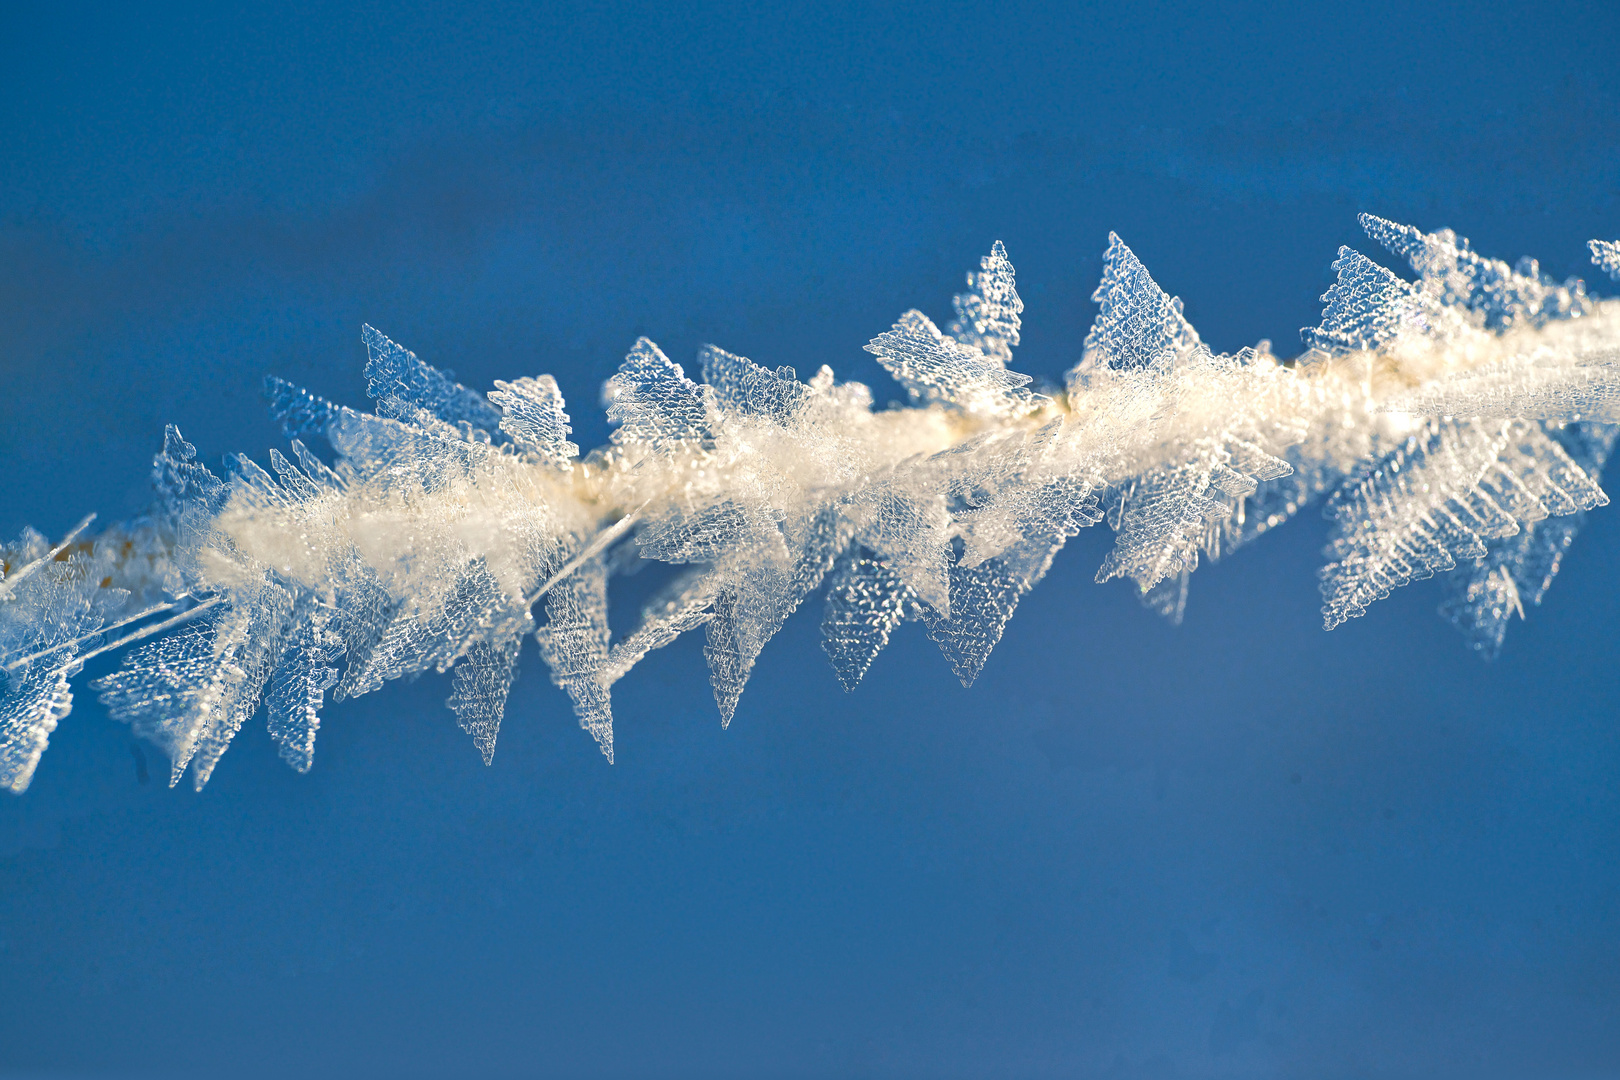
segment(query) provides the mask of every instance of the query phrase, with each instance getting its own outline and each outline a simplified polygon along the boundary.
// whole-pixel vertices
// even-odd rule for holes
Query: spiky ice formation
[[[0,591],[0,785],[24,791],[86,661],[132,644],[120,668],[92,682],[111,714],[165,750],[175,782],[188,771],[200,789],[239,729],[262,707],[283,759],[309,769],[324,706],[427,670],[455,671],[449,706],[489,763],[528,634],[582,726],[612,760],[611,687],[650,652],[699,627],[722,724],[730,724],[759,654],[790,615],[824,585],[823,644],[840,681],[853,690],[902,622],[921,621],[965,685],[978,676],[1022,596],[1038,583],[1070,536],[1103,520],[1117,535],[1097,579],[1129,578],[1147,606],[1179,622],[1194,572],[1323,498],[1335,528],[1321,582],[1328,629],[1410,580],[1448,575],[1443,613],[1485,657],[1499,651],[1509,619],[1543,598],[1586,511],[1608,502],[1597,481],[1620,422],[1620,302],[1592,300],[1579,281],[1550,282],[1530,259],[1513,266],[1475,254],[1465,240],[1362,215],[1363,228],[1418,275],[1412,281],[1345,247],[1320,325],[1302,331],[1308,351],[1285,364],[1264,343],[1231,356],[1212,351],[1128,247],[1111,234],[1095,320],[1062,391],[1037,392],[1011,365],[1023,314],[1012,264],[999,241],[969,279],[946,331],[913,310],[866,347],[908,392],[911,407],[874,410],[872,393],[823,367],[808,380],[708,345],[699,353],[700,382],[643,337],[606,385],[612,444],[580,458],[557,382],[544,375],[499,382],[487,397],[456,382],[367,325],[369,415],[272,378],[266,392],[290,439],[290,455],[271,450],[268,470],[237,454],[217,476],[172,426],[154,463],[160,503],[150,517],[54,545],[32,531],[5,549]],[[680,567],[625,638],[613,640],[606,613],[611,579],[644,559]],[[1594,262],[1620,274],[1620,244],[1593,241]]]

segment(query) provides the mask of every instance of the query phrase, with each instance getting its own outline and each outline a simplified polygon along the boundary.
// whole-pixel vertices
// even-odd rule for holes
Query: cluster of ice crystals
[[[398,345],[370,326],[364,325],[361,332],[369,355],[365,370],[368,395],[374,399],[376,414],[407,422],[422,420],[424,413],[439,421],[453,425],[464,424],[469,428],[492,436],[501,427],[501,415],[482,395],[455,382],[450,373],[439,371],[421,361],[414,353]]]
[[[1197,567],[1200,551],[1217,558],[1238,540],[1229,524],[1263,483],[1289,476],[1295,467],[1278,455],[1300,436],[1296,428],[1270,419],[1287,374],[1263,351],[1247,350],[1235,356],[1212,353],[1184,317],[1182,301],[1164,293],[1123,240],[1111,233],[1102,282],[1093,297],[1102,308],[1086,338],[1082,361],[1069,375],[1070,407],[1079,417],[1108,482],[1109,521],[1117,534],[1115,546],[1096,576],[1099,582],[1122,576],[1133,579],[1147,604],[1179,622],[1185,608],[1186,578]],[[1086,412],[1101,414],[1101,422],[1089,419]]]
[[[1532,334],[1516,332],[1464,342],[1464,347],[1478,358],[1469,366],[1442,369],[1406,395],[1395,398],[1385,406],[1391,410],[1418,415],[1474,415],[1494,417],[1518,417],[1551,421],[1584,420],[1606,423],[1620,423],[1620,371],[1615,366],[1616,349],[1608,318],[1591,317],[1573,321],[1554,323]]]
[[[607,572],[601,558],[593,558],[581,565],[550,591],[546,604],[547,623],[536,632],[539,651],[548,666],[554,683],[569,694],[580,726],[590,733],[610,762],[613,757],[613,733],[608,681],[602,676],[609,657],[610,632],[607,623]]]
[[[1333,560],[1321,571],[1325,621],[1329,630],[1401,585],[1489,557],[1487,542],[1515,537],[1523,526],[1605,504],[1608,499],[1583,469],[1537,424],[1525,421],[1444,420],[1430,421],[1400,447],[1336,493],[1327,506],[1336,526],[1330,550]]]
[[[566,438],[572,431],[560,391],[553,376],[543,375],[537,378],[523,377],[509,383],[496,379],[497,390],[488,399],[504,411],[499,426],[520,448],[553,467],[567,469],[579,452],[579,447]]]
[[[1184,307],[1179,297],[1171,297],[1160,288],[1131,249],[1112,231],[1104,258],[1104,275],[1092,298],[1101,308],[1083,343],[1082,361],[1075,371],[1084,372],[1099,367],[1124,372],[1172,373],[1180,361],[1201,346],[1199,336],[1183,315]]]
[[[1620,281],[1620,241],[1590,240],[1589,245],[1593,262],[1612,278]]]
[[[1368,235],[1392,254],[1406,259],[1414,272],[1420,275],[1419,289],[1441,306],[1465,314],[1488,330],[1499,331],[1526,324],[1541,325],[1548,321],[1578,317],[1591,311],[1591,303],[1579,278],[1558,284],[1542,274],[1535,259],[1523,258],[1515,266],[1474,253],[1468,240],[1447,229],[1431,234],[1363,212],[1358,219]]]
[[[1446,598],[1440,612],[1469,638],[1470,647],[1489,660],[1499,653],[1512,616],[1525,618],[1525,606],[1541,604],[1582,524],[1586,510],[1609,501],[1595,482],[1615,442],[1616,429],[1608,425],[1580,423],[1560,426],[1543,424],[1528,430],[1542,433],[1537,445],[1519,445],[1510,449],[1511,465],[1497,464],[1510,478],[1513,467],[1528,471],[1549,516],[1526,515],[1515,535],[1485,541],[1486,554],[1448,576]],[[1536,451],[1555,447],[1547,462]]]
[[[71,679],[82,668],[81,653],[95,640],[93,636],[127,597],[127,591],[100,588],[114,565],[109,550],[73,550],[73,535],[54,547],[34,530],[26,530],[18,543],[6,549],[0,567],[0,657],[12,659],[0,672],[5,692],[0,698],[0,785],[15,793],[26,789],[53,730],[72,708]]]
[[[671,361],[651,340],[640,337],[614,376],[607,381],[604,390],[609,421],[619,425],[612,437],[615,444],[644,449],[663,454],[673,454],[705,438],[712,408],[712,391],[689,380],[680,365]]]
[[[154,463],[159,505],[150,518],[52,544],[30,530],[0,554],[0,786],[25,790],[85,663],[123,649],[122,665],[92,683],[111,713],[168,755],[172,779],[206,783],[237,732],[259,712],[282,757],[298,771],[310,769],[325,706],[428,671],[453,672],[448,708],[489,764],[529,636],[580,725],[613,760],[612,687],[650,653],[699,628],[720,720],[730,725],[760,654],[797,608],[822,589],[822,644],[840,682],[853,690],[903,623],[920,621],[964,685],[979,676],[1018,605],[1078,530],[1106,521],[1115,541],[1096,578],[1128,578],[1147,607],[1180,622],[1199,563],[1224,557],[1322,499],[1335,528],[1320,579],[1329,629],[1414,579],[1447,576],[1442,614],[1487,658],[1499,651],[1509,620],[1542,601],[1587,511],[1608,502],[1598,482],[1620,423],[1620,302],[1591,300],[1580,281],[1551,282],[1530,259],[1514,265],[1477,255],[1465,240],[1362,215],[1365,231],[1418,275],[1414,281],[1343,247],[1320,325],[1302,331],[1307,353],[1285,365],[1265,342],[1232,355],[1214,352],[1122,239],[1110,233],[1096,316],[1060,395],[1038,394],[1012,365],[1024,306],[1000,241],[969,275],[946,330],[912,310],[865,346],[908,392],[912,407],[874,410],[872,393],[823,367],[809,378],[707,345],[695,359],[701,382],[642,337],[604,386],[612,443],[581,458],[557,382],[545,374],[499,381],[486,398],[366,325],[368,414],[271,378],[265,391],[290,440],[262,466],[237,454],[216,474],[172,426]],[[670,567],[631,631],[615,641],[607,616],[613,578],[659,562]],[[1620,242],[1593,241],[1593,262],[1620,277]]]

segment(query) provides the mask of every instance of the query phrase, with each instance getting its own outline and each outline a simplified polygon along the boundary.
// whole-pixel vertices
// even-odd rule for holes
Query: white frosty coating
[[[86,660],[133,643],[120,668],[92,683],[113,716],[165,750],[175,782],[188,770],[199,789],[260,704],[282,757],[301,772],[311,767],[323,706],[429,670],[455,671],[449,706],[488,764],[528,635],[582,726],[613,759],[612,686],[649,653],[700,627],[721,723],[730,724],[761,650],[823,583],[822,643],[840,681],[853,690],[901,623],[920,620],[964,685],[977,678],[1019,602],[1078,530],[1105,520],[1116,538],[1097,578],[1129,578],[1147,607],[1179,622],[1200,558],[1219,559],[1323,498],[1335,528],[1320,581],[1329,629],[1410,580],[1447,575],[1442,613],[1483,657],[1498,652],[1509,620],[1542,600],[1587,511],[1608,502],[1597,481],[1620,424],[1620,301],[1592,300],[1579,281],[1551,282],[1530,259],[1514,265],[1476,255],[1465,240],[1362,215],[1363,228],[1418,275],[1413,282],[1344,247],[1320,325],[1304,330],[1307,353],[1283,365],[1267,345],[1217,355],[1119,237],[1110,234],[1097,316],[1061,393],[1038,394],[1012,365],[1024,308],[1000,242],[969,276],[946,333],[914,310],[866,346],[908,391],[914,406],[874,411],[871,392],[822,368],[808,380],[708,345],[699,352],[700,383],[643,337],[604,387],[613,443],[580,459],[557,383],[544,375],[499,382],[487,399],[365,326],[372,414],[353,411],[272,378],[265,389],[290,438],[290,454],[271,450],[268,470],[238,454],[215,476],[172,426],[154,463],[160,503],[151,517],[53,545],[32,530],[0,553],[0,786],[25,790]],[[650,560],[680,567],[618,641],[607,620],[610,579]],[[1620,244],[1593,241],[1594,262],[1620,273]]]

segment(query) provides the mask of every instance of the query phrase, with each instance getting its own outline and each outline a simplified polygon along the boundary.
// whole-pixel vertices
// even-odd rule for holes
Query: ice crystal
[[[39,533],[29,530],[6,555],[0,597],[0,654],[14,659],[0,672],[6,691],[0,698],[0,786],[17,793],[27,788],[54,727],[72,710],[71,679],[82,668],[81,651],[125,597],[124,590],[100,590],[103,571],[113,569],[107,551],[67,555],[74,536],[88,524],[88,518],[62,543],[50,547]]]
[[[1464,240],[1363,214],[1363,229],[1417,276],[1410,281],[1350,248],[1341,248],[1320,324],[1301,332],[1308,351],[1284,364],[1265,342],[1231,355],[1214,352],[1122,239],[1110,233],[1096,316],[1060,393],[1040,394],[1012,365],[1024,308],[1006,250],[998,241],[970,274],[945,331],[913,309],[865,346],[906,391],[912,405],[875,410],[871,391],[822,367],[807,379],[707,344],[696,357],[701,382],[641,337],[603,388],[613,442],[581,458],[556,380],[533,374],[497,382],[487,398],[365,325],[367,414],[272,378],[264,389],[290,441],[263,465],[236,454],[216,473],[171,426],[153,463],[158,502],[150,516],[89,535],[88,520],[54,544],[33,530],[0,551],[0,786],[24,791],[86,665],[119,651],[123,662],[91,683],[113,716],[165,751],[172,777],[204,786],[239,730],[258,713],[286,762],[307,771],[330,705],[427,672],[451,672],[449,710],[489,764],[528,638],[603,755],[615,755],[611,689],[651,652],[699,629],[720,722],[732,724],[760,654],[798,608],[822,588],[822,645],[841,684],[853,690],[903,623],[920,622],[964,685],[979,678],[1023,596],[1041,580],[1071,535],[1104,521],[1115,537],[1097,580],[1128,579],[1146,607],[1178,623],[1188,611],[1192,575],[1322,500],[1334,528],[1320,582],[1329,629],[1410,581],[1445,575],[1443,614],[1483,657],[1496,655],[1512,618],[1542,602],[1587,512],[1608,502],[1598,482],[1620,423],[1620,302],[1591,299],[1579,281],[1551,282],[1531,259],[1510,264],[1480,255]],[[614,638],[607,617],[612,578],[655,562],[669,567],[630,633]],[[1620,245],[1593,240],[1593,262],[1620,275]]]
[[[1016,291],[1014,269],[1000,240],[993,243],[992,252],[981,260],[981,270],[967,275],[970,292],[952,298],[957,317],[947,328],[949,334],[962,344],[978,348],[985,356],[1003,365],[1011,362],[1011,348],[1020,344],[1021,314],[1025,306]]]
[[[504,410],[499,426],[518,446],[545,462],[566,469],[579,452],[578,446],[566,439],[571,429],[561,394],[553,377],[544,375],[537,378],[524,377],[510,383],[496,379],[497,392],[490,394],[490,401]]]
[[[591,734],[608,760],[613,760],[613,731],[609,693],[610,683],[603,677],[609,654],[610,632],[607,623],[607,574],[604,562],[599,557],[586,562],[550,591],[546,606],[548,621],[536,634],[541,654],[551,671],[553,682],[569,694],[580,726]]]
[[[487,641],[474,642],[455,671],[455,690],[447,704],[456,713],[460,726],[471,735],[486,765],[492,763],[496,741],[510,690],[515,677],[521,638],[510,637],[498,645]]]
[[[1182,300],[1167,295],[1152,278],[1142,263],[1118,235],[1111,232],[1104,258],[1103,278],[1092,297],[1101,309],[1085,339],[1081,370],[1102,366],[1118,371],[1143,371],[1169,375],[1180,360],[1200,347],[1200,338],[1184,317]]]
[[[621,445],[646,448],[671,455],[687,444],[701,441],[706,433],[712,391],[689,380],[680,365],[669,360],[654,342],[642,337],[604,388],[609,422],[620,425],[613,435],[613,441]]]
[[[1070,375],[1071,399],[1107,397],[1123,402],[1122,416],[1136,422],[1139,430],[1116,435],[1120,442],[1147,441],[1153,460],[1137,468],[1110,463],[1123,474],[1110,496],[1116,544],[1096,576],[1099,583],[1117,577],[1131,578],[1149,604],[1179,623],[1185,602],[1185,577],[1197,567],[1200,550],[1219,557],[1222,526],[1261,483],[1289,475],[1294,468],[1259,445],[1261,422],[1255,407],[1272,393],[1277,368],[1256,363],[1257,353],[1234,356],[1213,354],[1185,318],[1182,302],[1162,290],[1128,246],[1111,233],[1102,283],[1092,298],[1102,307],[1085,341],[1083,360]],[[1168,605],[1156,590],[1168,579],[1180,581],[1178,601]],[[1152,438],[1159,426],[1171,437]]]
[[[1592,479],[1601,471],[1617,435],[1614,427],[1592,424],[1573,424],[1543,432],[1534,445],[1519,445],[1510,452],[1517,466],[1532,473],[1531,480],[1552,505],[1548,512],[1564,516],[1537,518],[1533,510],[1515,535],[1485,542],[1486,554],[1447,577],[1447,597],[1439,612],[1467,636],[1471,648],[1489,660],[1499,653],[1512,616],[1525,617],[1525,605],[1540,605],[1578,532],[1586,510],[1608,501]],[[1498,464],[1509,484],[1518,478],[1500,460]],[[1546,463],[1538,451],[1549,451]]]
[[[1319,327],[1302,330],[1302,338],[1308,346],[1328,352],[1374,350],[1394,339],[1410,324],[1421,316],[1421,293],[1417,288],[1349,247],[1341,247],[1332,268],[1337,272],[1337,282],[1320,298],[1327,304]]]
[[[501,417],[482,395],[455,382],[449,373],[441,372],[423,362],[412,352],[396,344],[370,326],[364,325],[361,332],[369,357],[365,370],[369,396],[376,400],[376,414],[404,421],[418,420],[423,412],[449,424],[462,424],[490,435],[499,430]]]
[[[1001,362],[973,345],[962,343],[940,332],[934,323],[915,309],[904,313],[892,329],[873,339],[865,348],[906,388],[915,402],[937,403],[972,412],[1011,414],[1027,411],[1049,399],[1025,389],[1032,378],[1006,369]]]
[[[908,617],[916,618],[917,604],[915,594],[893,569],[880,560],[862,555],[847,554],[839,563],[829,587],[821,628],[824,648],[846,690],[853,690],[865,675],[876,656],[887,645],[893,631]]]
[[[1330,629],[1346,619],[1364,613],[1367,605],[1409,582],[1455,569],[1460,561],[1487,559],[1486,541],[1514,537],[1526,525],[1608,502],[1601,490],[1538,425],[1522,421],[1439,421],[1431,422],[1367,473],[1337,491],[1327,510],[1337,525],[1330,549],[1333,559],[1322,571],[1325,625]]]
[[[333,629],[334,613],[312,602],[292,616],[294,627],[274,668],[274,675],[266,697],[269,731],[280,747],[281,757],[301,773],[312,766],[315,740],[325,693],[338,682],[339,670],[332,665],[346,651],[343,639]]]

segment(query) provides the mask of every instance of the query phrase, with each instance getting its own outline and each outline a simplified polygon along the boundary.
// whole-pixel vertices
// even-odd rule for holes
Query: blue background
[[[619,764],[605,765],[528,648],[492,769],[442,707],[449,679],[430,677],[327,710],[312,774],[293,775],[259,730],[245,732],[201,796],[138,782],[132,742],[82,689],[26,797],[0,802],[0,1072],[642,1076],[1597,1077],[1620,1075],[1620,698],[1613,675],[1620,513],[1595,512],[1547,601],[1485,667],[1436,616],[1433,582],[1409,588],[1333,634],[1321,632],[1314,574],[1326,528],[1314,513],[1195,578],[1185,626],[1165,626],[1120,585],[1090,584],[1110,535],[1082,534],[1023,607],[974,690],[963,691],[919,627],[907,627],[855,695],[843,694],[817,647],[818,598],[764,654],[731,730],[720,732],[696,639],[656,654],[615,690]],[[257,394],[267,371],[361,404],[362,319],[471,383],[552,371],[570,400],[581,445],[606,439],[596,389],[639,333],[686,361],[702,341],[807,373],[822,363],[893,393],[861,345],[913,304],[943,320],[965,269],[1003,238],[1028,307],[1019,369],[1053,379],[1077,359],[1108,229],[1117,229],[1218,349],[1270,338],[1291,354],[1363,209],[1471,236],[1482,251],[1592,278],[1583,241],[1620,235],[1620,117],[1614,4],[1134,4],[1097,7],[966,4],[801,9],[639,4],[260,7],[6,4],[0,14],[0,533],[139,512],[164,421],[174,421],[208,456],[280,445]]]

